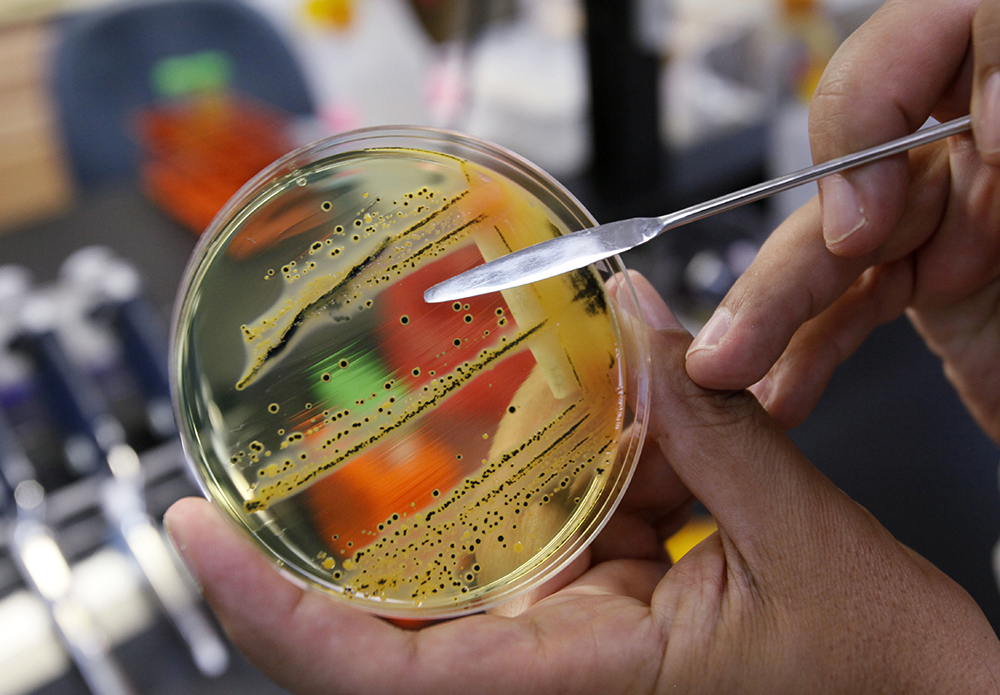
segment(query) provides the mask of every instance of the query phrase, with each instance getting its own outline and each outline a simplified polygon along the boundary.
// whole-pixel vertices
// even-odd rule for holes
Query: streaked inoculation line
[[[471,518],[475,510],[488,503],[494,496],[503,494],[505,489],[511,489],[531,470],[559,447],[569,441],[590,416],[588,414],[578,420],[518,470],[507,476],[503,483],[491,488],[485,484],[490,477],[524,450],[523,445],[494,462],[477,476],[468,478],[457,488],[437,508],[426,513],[421,521],[414,520],[409,526],[395,532],[395,536],[412,538],[407,545],[397,545],[394,540],[384,538],[371,546],[357,550],[350,560],[359,567],[365,558],[370,558],[372,563],[387,562],[400,555],[408,556],[414,553],[418,545],[426,545],[429,538],[444,539],[444,532],[463,526],[476,532],[476,522]],[[574,404],[555,417],[529,439],[533,442],[542,441],[546,432],[563,420],[575,406]],[[462,510],[453,521],[442,521],[432,524],[431,519],[453,505],[461,505]],[[487,489],[486,493],[474,502],[464,499],[482,489]],[[423,576],[428,580],[436,571],[432,569],[412,576],[413,581]],[[426,582],[421,580],[413,597],[417,598]],[[540,489],[545,483],[531,483],[529,489]],[[354,588],[362,590],[368,587],[360,581]],[[450,576],[451,571],[437,563]],[[369,570],[362,570],[362,575],[367,574]],[[511,499],[516,499],[524,489]],[[572,463],[567,461],[564,468]]]
[[[447,395],[478,375],[491,364],[499,360],[545,326],[546,320],[520,334],[514,339],[506,342],[496,350],[485,350],[483,358],[475,363],[470,363],[467,370],[458,377],[454,377],[446,384],[442,384],[438,393],[417,402],[392,423],[334,458],[314,467],[302,476],[293,481],[281,480],[263,487],[256,497],[245,502],[244,507],[247,512],[263,511],[274,497],[287,495],[302,487],[311,480],[324,472],[331,470],[347,459],[379,441],[424,411],[433,407]]]
[[[352,268],[331,288],[318,298],[298,311],[292,321],[281,333],[274,344],[270,346],[262,357],[253,365],[249,371],[235,386],[237,390],[243,390],[269,361],[281,353],[288,345],[298,330],[310,316],[316,313],[342,290],[344,286],[359,275],[386,250],[392,241],[388,238],[382,241],[374,252]]]
[[[293,319],[261,357],[253,364],[248,372],[236,385],[236,390],[243,390],[250,384],[265,366],[269,362],[285,350],[300,327],[314,315],[321,311],[352,281],[356,279],[384,255],[389,248],[394,248],[398,242],[425,226],[449,209],[467,195],[469,191],[462,191],[435,211],[406,229],[382,240],[373,252],[347,271],[330,289],[298,311]],[[431,250],[443,247],[453,242],[460,233],[472,225],[482,221],[486,216],[480,215],[425,245],[393,265],[391,270],[410,263]]]
[[[482,214],[468,221],[420,248],[409,256],[388,267],[386,272],[395,272],[402,266],[414,263],[421,256],[433,250],[439,250],[448,243],[455,241],[457,236],[470,227],[483,221],[486,219],[486,215]]]
[[[535,455],[517,470],[510,473],[507,478],[492,491],[485,495],[473,505],[473,509],[488,501],[496,494],[501,492],[505,487],[509,487],[518,481],[546,457],[576,432],[589,418],[590,413],[578,420],[541,452]],[[487,480],[500,466],[513,460],[524,451],[527,443],[534,443],[540,441],[547,431],[563,420],[576,405],[573,404],[538,431],[524,444],[519,447],[504,454],[497,463],[484,471],[479,477],[480,482]],[[458,515],[459,521],[464,521],[471,512],[470,508]],[[427,513],[426,519],[431,519],[431,513]],[[440,505],[443,510],[448,505]],[[450,500],[449,504],[453,502],[458,500]]]

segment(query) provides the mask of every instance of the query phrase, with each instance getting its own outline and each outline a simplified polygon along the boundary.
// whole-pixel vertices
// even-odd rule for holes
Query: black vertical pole
[[[638,36],[636,0],[586,0],[593,153],[592,176],[597,193],[610,214],[648,214],[644,207],[655,204],[655,196],[661,181],[663,154],[659,134],[659,57],[652,51],[641,45]]]

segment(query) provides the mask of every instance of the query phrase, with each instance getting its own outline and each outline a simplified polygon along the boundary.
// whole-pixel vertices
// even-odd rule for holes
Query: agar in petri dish
[[[175,313],[171,364],[176,408],[186,452],[207,495],[290,575],[380,615],[435,619],[483,610],[538,584],[571,561],[601,527],[625,488],[640,447],[645,425],[645,345],[635,325],[637,313],[620,305],[635,298],[616,260],[528,286],[445,304],[426,304],[423,290],[467,268],[525,246],[593,224],[587,212],[552,179],[516,155],[474,138],[432,129],[375,128],[338,136],[288,155],[246,185],[207,230],[187,270]]]

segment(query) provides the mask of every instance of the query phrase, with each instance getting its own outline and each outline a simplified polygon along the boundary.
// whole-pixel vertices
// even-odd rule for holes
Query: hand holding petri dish
[[[631,286],[617,259],[523,287],[448,304],[426,304],[423,290],[459,272],[517,249],[595,224],[583,207],[553,179],[518,156],[489,143],[452,132],[417,128],[375,128],[346,133],[293,152],[255,177],[226,205],[203,236],[184,277],[174,318],[171,371],[182,440],[203,489],[290,577],[381,616],[416,619],[444,618],[496,607],[549,578],[576,557],[602,527],[622,496],[640,451],[646,421],[648,357]]]

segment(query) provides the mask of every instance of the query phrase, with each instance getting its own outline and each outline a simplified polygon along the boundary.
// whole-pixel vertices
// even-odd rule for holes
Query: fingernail
[[[646,325],[655,330],[677,330],[683,327],[670,310],[660,295],[644,276],[633,272],[630,277],[635,290],[639,307]]]
[[[867,220],[859,197],[853,186],[843,175],[835,174],[822,180],[823,232],[827,246],[833,246],[845,240],[864,225]]]
[[[982,107],[974,130],[977,147],[984,154],[994,154],[1000,151],[1000,71],[996,71],[989,76],[984,85],[981,103]]]
[[[720,307],[703,327],[694,340],[688,351],[689,355],[697,351],[715,349],[729,328],[732,320],[732,314],[728,309]]]
[[[750,387],[749,390],[756,398],[761,405],[766,410],[768,406],[768,402],[770,398],[772,390],[772,382],[770,376],[768,375]]]
[[[200,579],[195,572],[194,566],[189,559],[186,546],[184,546],[177,541],[172,531],[172,521],[168,513],[163,519],[163,528],[170,544],[187,569],[190,577],[194,582],[200,592],[202,588],[202,584]]]

